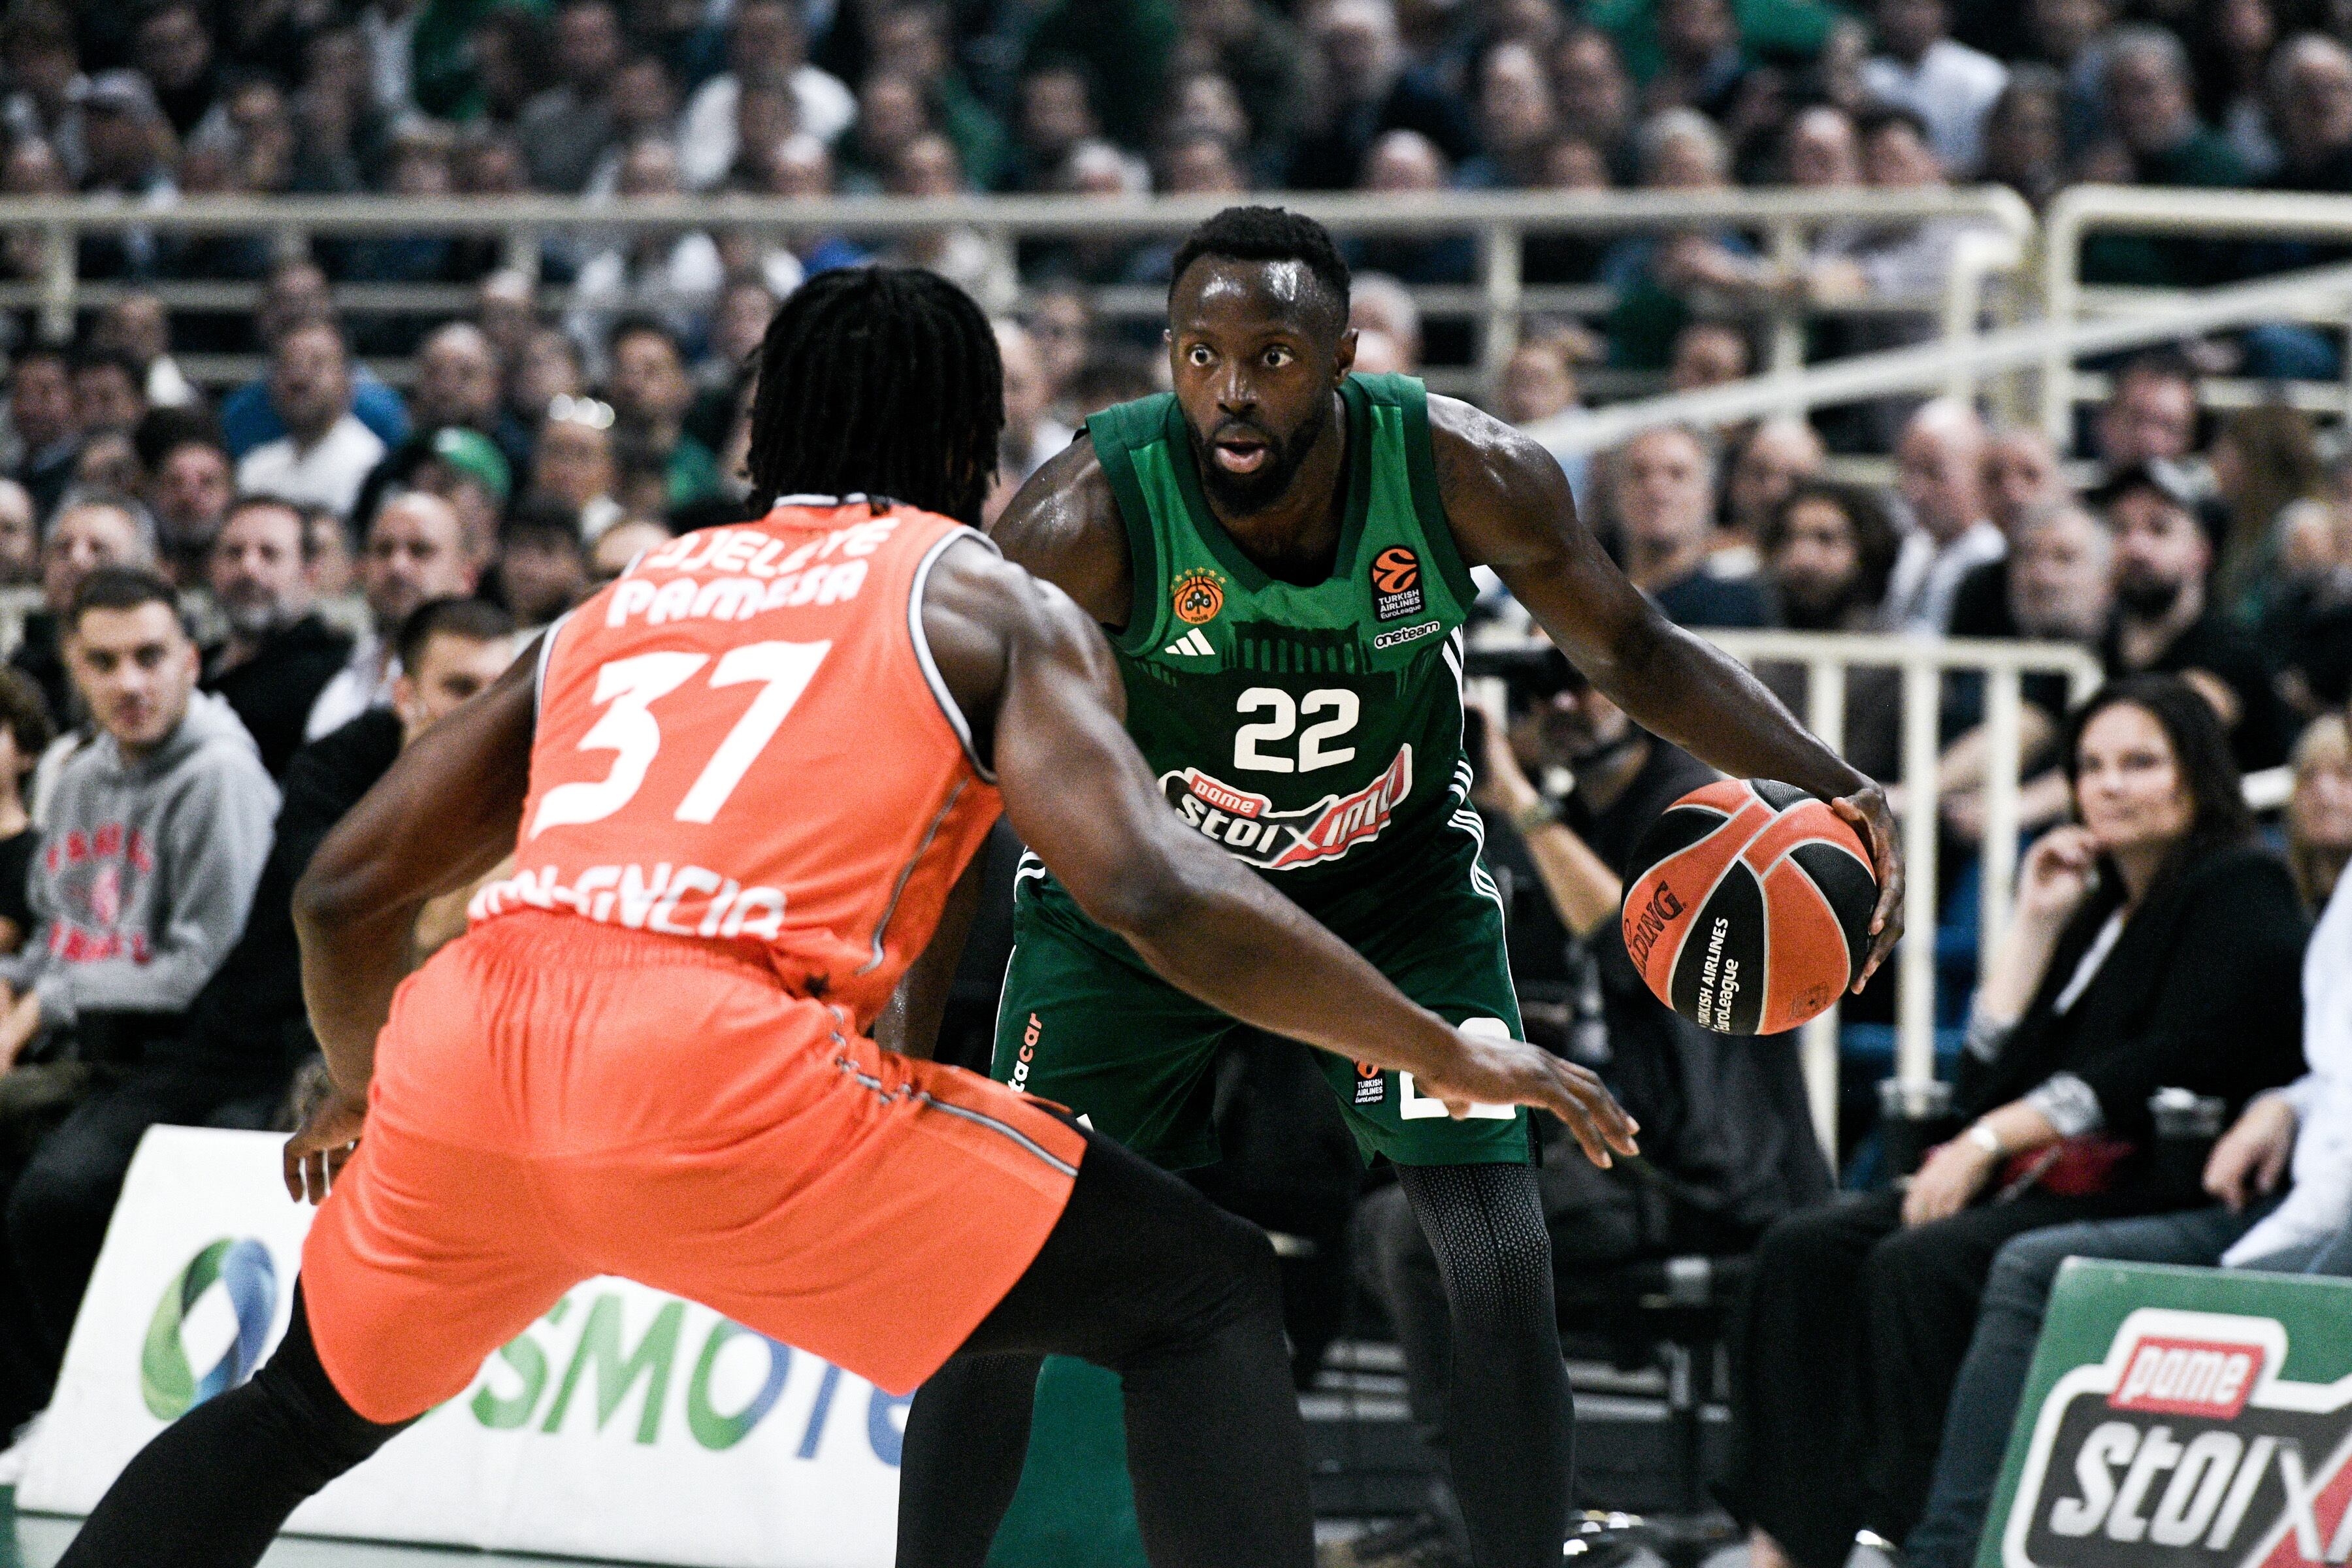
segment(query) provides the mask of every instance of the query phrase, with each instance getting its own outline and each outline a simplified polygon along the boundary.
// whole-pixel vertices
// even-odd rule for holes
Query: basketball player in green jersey
[[[1276,208],[1230,208],[1193,231],[1174,258],[1168,337],[1175,391],[1095,415],[1080,438],[1028,480],[992,531],[1008,558],[1064,588],[1109,632],[1125,681],[1129,730],[1183,819],[1268,877],[1418,1001],[1465,1029],[1521,1037],[1498,898],[1484,869],[1463,742],[1462,627],[1475,594],[1469,567],[1490,565],[1570,659],[1639,722],[1731,775],[1779,778],[1826,798],[1870,840],[1880,883],[1872,967],[1898,935],[1902,878],[1893,819],[1881,791],[1811,736],[1735,661],[1670,624],[1629,584],[1579,521],[1562,469],[1544,449],[1488,416],[1401,375],[1354,376],[1347,268],[1319,225]],[[1458,1121],[1410,1079],[1326,1056],[1320,1059],[1361,1150],[1391,1160],[1444,1273],[1454,1335],[1444,1437],[1477,1568],[1557,1568],[1570,1489],[1571,1411],[1554,1318],[1551,1267],[1524,1111],[1482,1107]],[[1243,1026],[1159,980],[1124,942],[1090,922],[1034,858],[1017,879],[1015,946],[1002,1003],[993,1076],[1081,1112],[1096,1129],[1175,1170],[1215,1160],[1210,1069],[1219,1043]],[[957,1534],[955,1517],[997,1519],[1018,1478],[1036,1363],[1008,1360],[951,1369],[925,1386],[908,1415],[900,1551],[921,1542],[925,1568],[978,1566],[988,1542]]]

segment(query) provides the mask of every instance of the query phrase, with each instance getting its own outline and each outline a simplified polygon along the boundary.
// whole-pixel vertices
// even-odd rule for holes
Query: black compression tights
[[[1027,1272],[967,1341],[967,1351],[927,1385],[909,1413],[902,1510],[901,1562],[928,1568],[978,1568],[1018,1479],[1038,1358],[1047,1353],[1073,1354],[1120,1373],[1127,1391],[1127,1434],[1139,1521],[1154,1568],[1307,1568],[1314,1555],[1303,1428],[1290,1387],[1274,1256],[1262,1235],[1138,1158],[1093,1135],[1066,1213]],[[119,1479],[67,1552],[58,1568],[252,1568],[294,1507],[373,1453],[402,1428],[368,1423],[338,1394],[317,1358],[299,1282],[292,1323],[283,1342],[255,1379],[199,1406],[150,1443]],[[949,1481],[916,1506],[919,1472]],[[1006,1393],[1002,1411],[960,1394]]]
[[[278,1349],[252,1380],[198,1406],[149,1443],[117,1480],[62,1557],[58,1568],[249,1568],[257,1562],[287,1517],[299,1503],[366,1458],[404,1427],[370,1423],[352,1410],[330,1381],[312,1343],[299,1279],[289,1328]]]
[[[1573,1457],[1571,1401],[1558,1337],[1549,1247],[1533,1169],[1525,1165],[1474,1164],[1399,1167],[1400,1184],[1435,1255],[1450,1310],[1451,1347],[1444,1421],[1452,1477],[1478,1568],[1557,1568],[1565,1534]]]
[[[908,1411],[903,1454],[898,1550],[900,1568],[980,1568],[1020,1480],[1039,1364],[1047,1352],[1076,1356],[1119,1373],[1125,1393],[1125,1425],[1139,1523],[1152,1568],[1303,1568],[1314,1558],[1304,1440],[1282,1335],[1279,1279],[1265,1237],[1127,1151],[1090,1134],[1088,1152],[1067,1209],[1030,1269],[943,1369],[922,1386]]]

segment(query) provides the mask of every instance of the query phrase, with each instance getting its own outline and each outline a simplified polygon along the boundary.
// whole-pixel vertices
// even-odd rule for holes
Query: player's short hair
[[[1351,300],[1351,279],[1349,267],[1325,227],[1315,220],[1280,206],[1245,205],[1225,208],[1194,228],[1179,247],[1171,268],[1170,300],[1191,265],[1205,257],[1241,261],[1297,261],[1329,292],[1339,325],[1344,330]]]
[[[830,270],[808,280],[781,305],[763,337],[751,412],[748,464],[756,508],[765,511],[780,495],[802,494],[883,496],[976,526],[993,471],[1003,418],[1002,363],[993,331],[981,308],[955,285],[925,269],[877,267]]]
[[[158,573],[143,567],[105,566],[93,571],[76,590],[66,618],[67,634],[76,633],[87,614],[99,610],[130,611],[149,604],[162,604],[179,620],[180,613],[176,589]]]
[[[395,651],[404,669],[414,669],[429,642],[436,636],[450,636],[475,642],[487,642],[511,637],[515,629],[514,618],[506,609],[487,601],[472,598],[446,597],[425,602],[402,621],[395,637]]]

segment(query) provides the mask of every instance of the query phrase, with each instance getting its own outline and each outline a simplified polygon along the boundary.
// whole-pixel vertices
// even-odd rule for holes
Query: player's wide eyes
[[[1189,351],[1188,358],[1194,366],[1202,366],[1210,363],[1213,356],[1210,350],[1204,345],[1195,345]]]
[[[1277,368],[1290,362],[1292,357],[1286,350],[1277,348],[1267,351],[1264,357],[1265,363],[1269,367]]]

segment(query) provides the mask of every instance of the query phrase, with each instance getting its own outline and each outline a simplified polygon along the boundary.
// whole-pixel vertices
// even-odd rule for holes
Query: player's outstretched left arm
[[[1622,574],[1578,517],[1567,478],[1549,452],[1506,424],[1454,399],[1430,399],[1434,455],[1445,510],[1465,560],[1490,566],[1568,658],[1637,722],[1731,776],[1779,779],[1822,796],[1861,831],[1871,847],[1881,895],[1872,919],[1873,952],[1855,989],[1876,969],[1901,933],[1904,873],[1895,820],[1882,789],[1811,736],[1741,663],[1665,618]]]
[[[287,1146],[286,1174],[290,1194],[318,1202],[361,1131],[376,1037],[389,1016],[394,993],[412,965],[412,938],[418,912],[431,899],[467,885],[495,866],[515,846],[528,784],[538,646],[536,642],[495,684],[420,735],[322,842],[293,892],[293,913],[301,950],[301,975],[306,1005],[335,1087]]]

